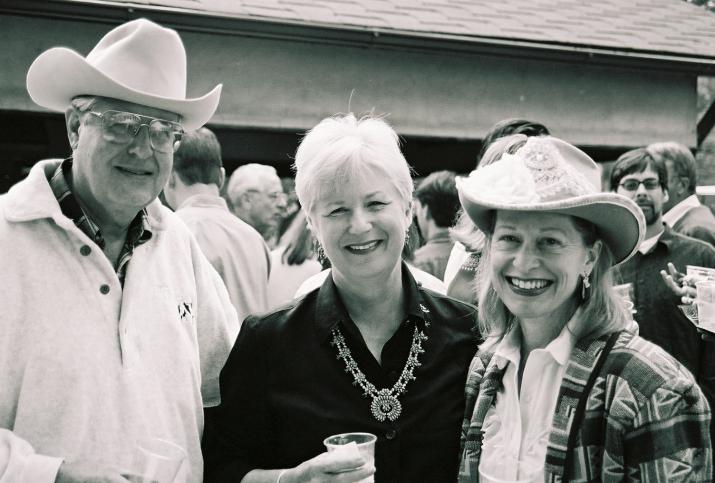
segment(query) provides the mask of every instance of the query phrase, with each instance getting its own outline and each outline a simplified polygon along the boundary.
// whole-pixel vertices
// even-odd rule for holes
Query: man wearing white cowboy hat
[[[124,475],[151,476],[132,458],[139,442],[148,438],[162,438],[181,446],[186,455],[176,481],[201,482],[203,470],[200,443],[203,426],[203,407],[219,403],[218,376],[240,326],[224,286],[183,223],[156,200],[171,171],[173,156],[184,129],[194,130],[209,120],[218,105],[221,85],[199,98],[186,98],[186,56],[179,34],[142,18],[122,25],[109,32],[86,57],[66,48],[53,48],[39,55],[28,71],[26,88],[38,105],[64,112],[72,157],[64,161],[50,160],[37,163],[25,179],[0,198],[0,251],[3,255],[0,290],[3,295],[0,327],[0,482],[126,482]]]

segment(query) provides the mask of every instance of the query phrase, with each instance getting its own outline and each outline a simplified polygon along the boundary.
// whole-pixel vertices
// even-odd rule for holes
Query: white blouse
[[[501,389],[497,392],[495,404],[488,410],[483,426],[484,436],[479,468],[480,481],[512,481],[527,482],[544,481],[544,469],[546,450],[561,381],[576,339],[566,327],[574,325],[575,316],[564,327],[559,335],[544,348],[533,350],[528,357],[523,374],[520,394],[518,390],[517,375],[520,361],[521,331],[517,325],[504,337],[497,347],[494,356],[494,362],[501,369],[506,368]]]

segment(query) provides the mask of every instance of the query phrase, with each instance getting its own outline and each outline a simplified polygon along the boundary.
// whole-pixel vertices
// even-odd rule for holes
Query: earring
[[[318,261],[322,264],[323,262],[326,258],[322,245],[320,243],[317,238],[313,237],[312,238],[312,245],[313,251],[318,258]]]
[[[584,273],[582,276],[582,280],[581,295],[582,300],[587,300],[590,295],[590,286],[591,286],[588,273]]]

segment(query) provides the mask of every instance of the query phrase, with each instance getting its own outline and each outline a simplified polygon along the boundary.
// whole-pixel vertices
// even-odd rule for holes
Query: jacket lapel
[[[493,405],[496,394],[501,385],[506,366],[499,368],[492,356],[494,352],[489,352],[475,357],[469,371],[466,387],[466,411],[462,431],[462,456],[458,481],[463,483],[477,481],[478,477],[478,468],[483,435],[482,428],[488,409]]]
[[[579,341],[575,346],[569,359],[559,391],[547,449],[545,467],[546,481],[561,481],[564,473],[564,466],[566,462],[569,436],[574,427],[574,417],[580,398],[589,396],[584,393],[590,376],[608,339],[607,335],[591,341]]]

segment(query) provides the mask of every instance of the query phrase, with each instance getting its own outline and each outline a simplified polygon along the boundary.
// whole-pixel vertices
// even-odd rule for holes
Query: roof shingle
[[[231,0],[114,0],[114,3],[134,3],[199,10],[208,13],[269,21],[284,19],[316,24],[355,27],[380,28],[419,33],[433,33],[473,37],[476,41],[481,37],[547,43],[575,45],[596,48],[616,48],[629,51],[715,58],[715,15],[700,7],[680,0],[601,0],[597,1],[571,0]]]

